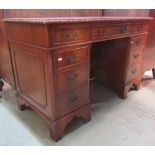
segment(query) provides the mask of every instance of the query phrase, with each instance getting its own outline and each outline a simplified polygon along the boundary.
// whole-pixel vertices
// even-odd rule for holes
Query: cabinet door
[[[43,50],[38,48],[21,45],[15,44],[16,43],[11,43],[11,53],[13,61],[13,65],[15,73],[15,77],[17,86],[17,93],[28,102],[31,106],[32,107],[38,111],[38,110],[46,115],[51,118],[52,116],[52,105],[51,101],[55,102],[54,101],[53,93],[52,88],[53,77],[52,72],[52,63],[49,55],[51,54],[45,50]]]

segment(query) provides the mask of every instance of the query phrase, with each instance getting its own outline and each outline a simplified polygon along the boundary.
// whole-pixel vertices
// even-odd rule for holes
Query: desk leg
[[[140,89],[140,85],[141,79],[140,77],[136,79],[135,79],[131,82],[123,87],[121,87],[119,88],[117,94],[118,92],[118,96],[122,99],[128,98],[127,97],[127,95],[129,91],[136,91]]]
[[[115,92],[118,93],[119,98],[124,99],[128,98],[127,97],[127,94],[130,88],[130,86],[125,86],[124,88],[120,88],[119,91]]]
[[[56,141],[60,140],[63,136],[64,131],[68,124],[73,120],[75,119],[73,118],[82,118],[83,122],[85,123],[89,121],[90,119],[90,113],[91,115],[90,110],[91,110],[90,107],[91,106],[90,103],[82,107],[58,119],[54,120],[50,119],[45,115],[37,110],[38,112],[40,115],[48,125],[50,130],[51,137]],[[32,107],[29,105],[27,103],[17,92],[16,95],[18,102],[18,108],[22,111],[23,111],[28,107],[32,108],[32,109],[36,110],[34,107]]]
[[[153,79],[155,79],[155,68],[152,69]]]
[[[1,79],[0,77],[0,93],[3,89],[4,83]]]
[[[68,124],[73,120],[75,119],[73,118],[82,118],[83,122],[85,123],[89,121],[90,119],[90,104],[89,104],[85,106],[80,108],[80,109],[77,110],[59,119],[51,122],[52,123],[47,123],[49,124],[51,137],[56,141],[60,140],[63,136],[64,131]]]
[[[26,110],[28,106],[27,107],[26,102],[17,92],[16,95],[18,103],[18,108],[21,112],[22,111]]]

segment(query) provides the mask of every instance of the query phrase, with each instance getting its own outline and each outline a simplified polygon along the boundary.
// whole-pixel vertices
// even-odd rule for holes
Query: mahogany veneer
[[[134,18],[92,17],[83,18],[60,18],[18,19],[4,19],[7,32],[7,36],[9,43],[17,87],[17,98],[19,102],[19,107],[22,111],[27,106],[28,106],[35,110],[47,123],[50,129],[52,137],[56,140],[60,139],[67,124],[75,117],[82,117],[86,123],[90,118],[89,84],[90,73],[91,71],[91,76],[96,76],[96,80],[107,84],[122,98],[126,98],[128,90],[132,87],[139,90],[141,75],[141,66],[143,62],[143,55],[148,29],[148,23],[151,18]]]

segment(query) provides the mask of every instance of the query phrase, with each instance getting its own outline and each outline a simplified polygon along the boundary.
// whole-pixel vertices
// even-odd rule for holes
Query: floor
[[[141,85],[141,89],[137,91],[130,92],[128,98],[124,100],[119,99],[112,91],[98,84],[93,84],[90,86],[94,88],[92,94],[96,94],[92,99],[94,103],[92,106],[92,119],[88,123],[84,124],[79,120],[77,120],[70,125],[66,130],[63,139],[58,142],[54,142],[50,137],[49,131],[47,126],[37,114],[30,109],[23,112],[18,110],[16,100],[14,96],[14,91],[11,90],[8,85],[5,86],[6,92],[3,93],[3,97],[0,101],[0,145],[155,145],[155,80],[144,80]],[[151,77],[150,72],[148,72],[144,77]]]

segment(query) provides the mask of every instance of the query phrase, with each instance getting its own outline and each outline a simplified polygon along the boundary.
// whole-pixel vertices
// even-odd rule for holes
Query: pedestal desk
[[[103,83],[108,86],[117,93],[120,98],[127,98],[127,92],[131,89],[139,89],[142,74],[141,69],[143,61],[143,53],[149,26],[148,25],[150,18],[116,17],[76,17],[74,18],[21,18],[23,19],[16,18],[4,19],[6,28],[7,37],[9,44],[17,88],[17,96],[19,107],[22,111],[28,106],[38,113],[46,122],[50,128],[51,136],[57,141],[62,137],[64,129],[71,120],[76,117],[81,117],[85,122],[89,121],[91,112],[89,96],[89,87],[90,79],[94,79],[98,82]]]

